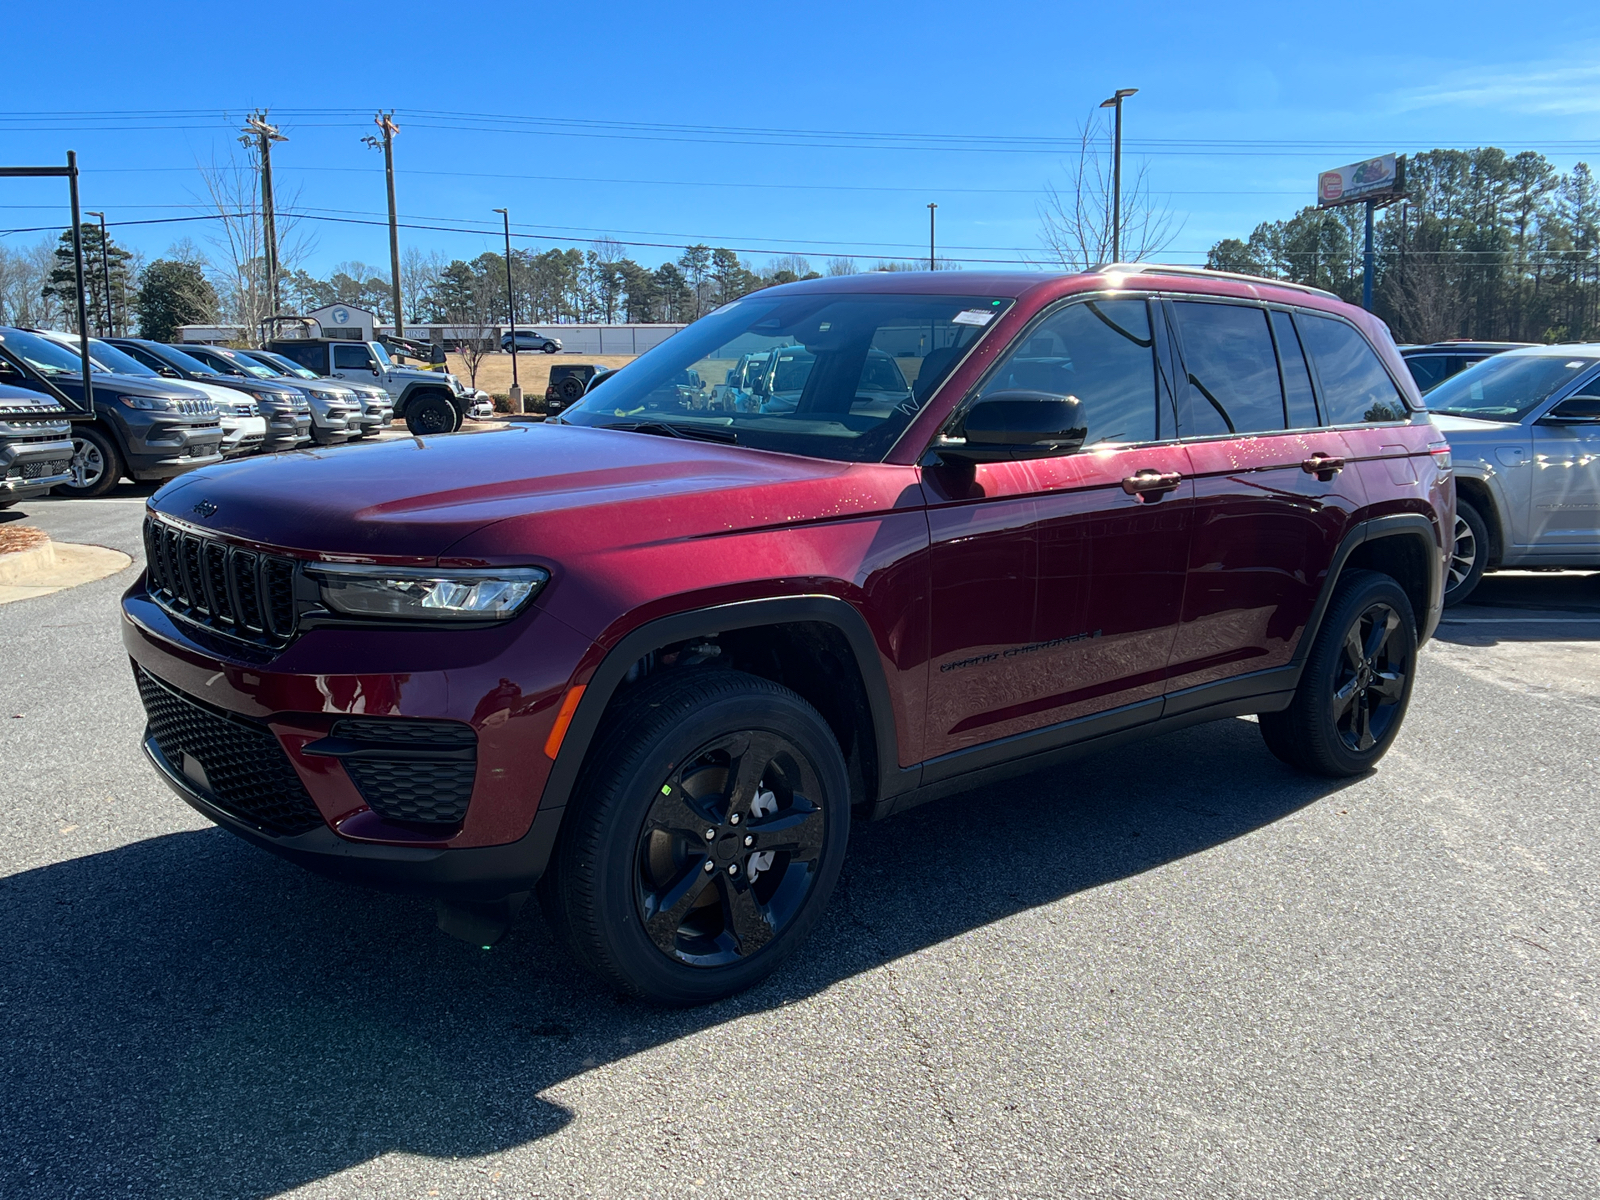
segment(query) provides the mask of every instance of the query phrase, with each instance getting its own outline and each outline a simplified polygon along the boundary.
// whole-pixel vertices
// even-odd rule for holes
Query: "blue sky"
[[[290,140],[274,154],[279,200],[308,213],[306,267],[320,274],[341,260],[387,261],[382,156],[361,144],[377,108],[395,108],[401,220],[469,231],[402,230],[402,244],[468,258],[499,243],[493,207],[509,205],[522,246],[572,245],[609,233],[641,261],[655,264],[689,241],[734,246],[758,260],[783,252],[871,261],[925,254],[928,201],[938,202],[940,252],[956,259],[1015,260],[1040,253],[1038,206],[1045,184],[1059,181],[1079,125],[1115,87],[1139,87],[1126,109],[1126,159],[1148,161],[1151,183],[1184,221],[1165,259],[1198,262],[1210,244],[1310,202],[1316,171],[1383,152],[1484,144],[1543,150],[1560,167],[1600,158],[1600,12],[1551,5],[1524,22],[1502,4],[1149,5],[809,2],[803,5],[602,3],[579,7],[402,5],[403,22],[379,24],[384,6],[358,6],[341,22],[337,6],[285,7],[282,34],[261,27],[259,5],[86,2],[71,11],[18,5],[8,13],[7,66],[0,78],[0,164],[59,162],[70,146],[84,168],[83,203],[116,223],[192,217],[203,191],[196,165],[239,153],[234,131],[253,106],[269,107]],[[65,224],[64,185],[0,180],[0,229]],[[184,235],[208,249],[206,222],[119,225],[112,235],[154,257]]]

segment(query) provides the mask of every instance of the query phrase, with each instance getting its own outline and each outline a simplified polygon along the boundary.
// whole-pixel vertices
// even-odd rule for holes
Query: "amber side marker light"
[[[553,761],[557,756],[578,704],[587,685],[576,685],[568,690],[561,704],[554,723],[545,743],[544,754]]]

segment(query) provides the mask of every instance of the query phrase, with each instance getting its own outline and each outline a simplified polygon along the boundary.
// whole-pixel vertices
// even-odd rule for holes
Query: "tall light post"
[[[506,253],[505,257],[508,292],[508,306],[510,321],[512,368],[513,380],[509,396],[509,401],[513,411],[522,412],[522,394],[518,377],[515,300],[512,273],[512,258],[508,208],[496,208],[492,211],[502,214],[504,220]]]
[[[929,202],[927,206],[930,214],[929,271],[936,271],[935,242],[935,212],[938,206],[936,203]]]
[[[1111,262],[1121,262],[1120,233],[1121,214],[1120,207],[1122,150],[1122,112],[1124,99],[1138,92],[1136,88],[1117,89],[1114,95],[1101,103],[1100,108],[1114,108],[1113,191],[1111,231],[1112,241]]]
[[[115,335],[110,283],[105,216],[103,212],[86,211],[84,215],[98,218],[102,236],[102,259],[105,299],[105,315],[102,332],[107,335]]]

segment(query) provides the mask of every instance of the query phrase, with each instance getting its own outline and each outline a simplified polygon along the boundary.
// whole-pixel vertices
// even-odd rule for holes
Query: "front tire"
[[[408,430],[414,435],[433,435],[453,432],[460,422],[454,407],[443,395],[429,394],[418,399],[408,405],[405,419]]]
[[[740,671],[706,670],[649,679],[611,716],[591,749],[574,812],[568,815],[539,892],[547,920],[578,962],[613,987],[660,1005],[678,1007],[708,1003],[749,987],[770,974],[809,934],[825,907],[839,874],[848,838],[850,813],[846,767],[833,733],[814,708],[789,689]]]
[[[89,426],[76,428],[72,434],[73,456],[71,462],[72,482],[57,485],[53,490],[60,495],[75,498],[92,498],[105,495],[119,483],[125,469],[120,453],[112,439],[99,429]]]
[[[1282,761],[1305,772],[1332,778],[1347,778],[1365,773],[1384,755],[1399,732],[1412,690],[1417,649],[1416,622],[1408,596],[1395,580],[1378,572],[1358,569],[1346,572],[1339,582],[1304,667],[1293,701],[1285,711],[1259,715],[1260,731],[1270,751]]]
[[[558,348],[553,342],[546,342],[542,348],[543,352],[547,354],[554,354],[558,352]]]
[[[1449,607],[1464,602],[1479,585],[1486,569],[1490,545],[1487,523],[1475,507],[1463,501],[1458,504],[1451,555],[1447,567],[1446,585],[1443,595],[1443,605]]]

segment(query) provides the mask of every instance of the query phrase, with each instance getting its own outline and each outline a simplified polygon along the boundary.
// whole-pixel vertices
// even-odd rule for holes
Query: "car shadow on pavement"
[[[1500,643],[1600,641],[1600,573],[1563,571],[1559,572],[1506,572],[1485,576],[1467,602],[1446,610],[1436,635],[1440,641],[1466,646],[1492,646]]]
[[[10,1195],[269,1196],[395,1151],[434,1157],[486,1156],[559,1131],[575,1113],[540,1094],[590,1069],[733,1020],[776,1008],[993,921],[1195,855],[1285,817],[1342,786],[1292,773],[1267,754],[1251,722],[1231,719],[934,803],[877,825],[856,825],[843,881],[814,937],[770,981],[743,995],[698,1010],[666,1012],[617,998],[570,965],[532,907],[503,942],[487,953],[437,933],[427,904],[320,879],[215,830],[171,834],[0,879],[0,1171]]]

